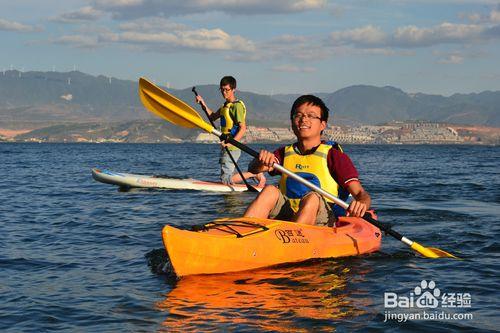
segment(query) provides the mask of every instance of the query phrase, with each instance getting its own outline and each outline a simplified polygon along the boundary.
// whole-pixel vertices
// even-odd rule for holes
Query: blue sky
[[[0,54],[0,69],[69,71],[75,69],[94,75],[100,74],[131,80],[144,76],[175,88],[185,88],[193,85],[217,83],[224,74],[237,77],[239,89],[267,94],[284,93],[332,92],[351,85],[364,84],[379,86],[391,85],[411,93],[420,92],[445,95],[500,89],[500,1],[476,0],[431,0],[409,1],[403,0],[369,1],[287,0],[194,0],[172,1],[150,0],[26,0],[8,1],[0,0],[0,35],[2,46]]]

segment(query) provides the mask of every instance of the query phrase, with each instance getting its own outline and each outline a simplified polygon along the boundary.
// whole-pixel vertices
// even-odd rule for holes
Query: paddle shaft
[[[224,147],[233,164],[234,164],[236,169],[242,180],[250,192],[259,192],[255,188],[248,183],[243,174],[237,163],[227,147]],[[214,122],[211,118],[211,117],[206,108],[205,105],[204,105],[200,103],[201,106],[212,126],[215,128],[215,126]],[[194,88],[193,86],[192,91],[195,95],[196,96],[198,96],[198,94],[195,87]]]

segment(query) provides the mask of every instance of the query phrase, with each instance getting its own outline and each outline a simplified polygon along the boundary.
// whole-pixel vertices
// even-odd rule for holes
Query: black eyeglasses
[[[232,90],[232,88],[220,88],[218,89],[222,92],[228,92]]]
[[[296,121],[304,119],[315,119],[322,120],[322,118],[317,116],[313,114],[305,114],[297,113],[292,116],[292,117],[294,121]]]

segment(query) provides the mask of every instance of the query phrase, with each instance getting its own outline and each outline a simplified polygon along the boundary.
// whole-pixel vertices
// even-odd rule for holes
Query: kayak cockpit
[[[263,232],[269,230],[267,226],[257,222],[242,220],[244,219],[220,219],[203,225],[195,226],[191,228],[192,231],[201,232],[208,232],[215,235],[234,235],[239,238],[251,235],[259,232]]]

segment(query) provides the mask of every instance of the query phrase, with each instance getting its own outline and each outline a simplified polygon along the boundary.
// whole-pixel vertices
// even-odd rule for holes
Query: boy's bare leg
[[[275,206],[280,194],[279,189],[271,185],[267,185],[259,194],[249,206],[245,212],[243,217],[248,217],[267,218]]]
[[[255,178],[259,181],[258,186],[263,188],[266,183],[266,178],[263,173],[259,173],[255,175]]]
[[[317,214],[319,209],[320,204],[320,200],[319,196],[313,193],[311,193],[302,198],[300,202],[299,209],[295,217],[295,222],[299,223],[311,225],[315,225],[316,223]]]
[[[266,177],[262,174],[264,173],[254,174],[250,172],[243,172],[244,179],[255,178],[259,181],[258,187],[262,187],[265,185],[266,181]],[[238,172],[232,176],[231,180],[233,184],[244,182]]]
[[[232,177],[231,179],[233,184],[244,182],[239,174],[240,173],[235,173]],[[245,179],[246,179],[250,178],[254,176],[254,174],[249,172],[243,172],[243,175]]]

